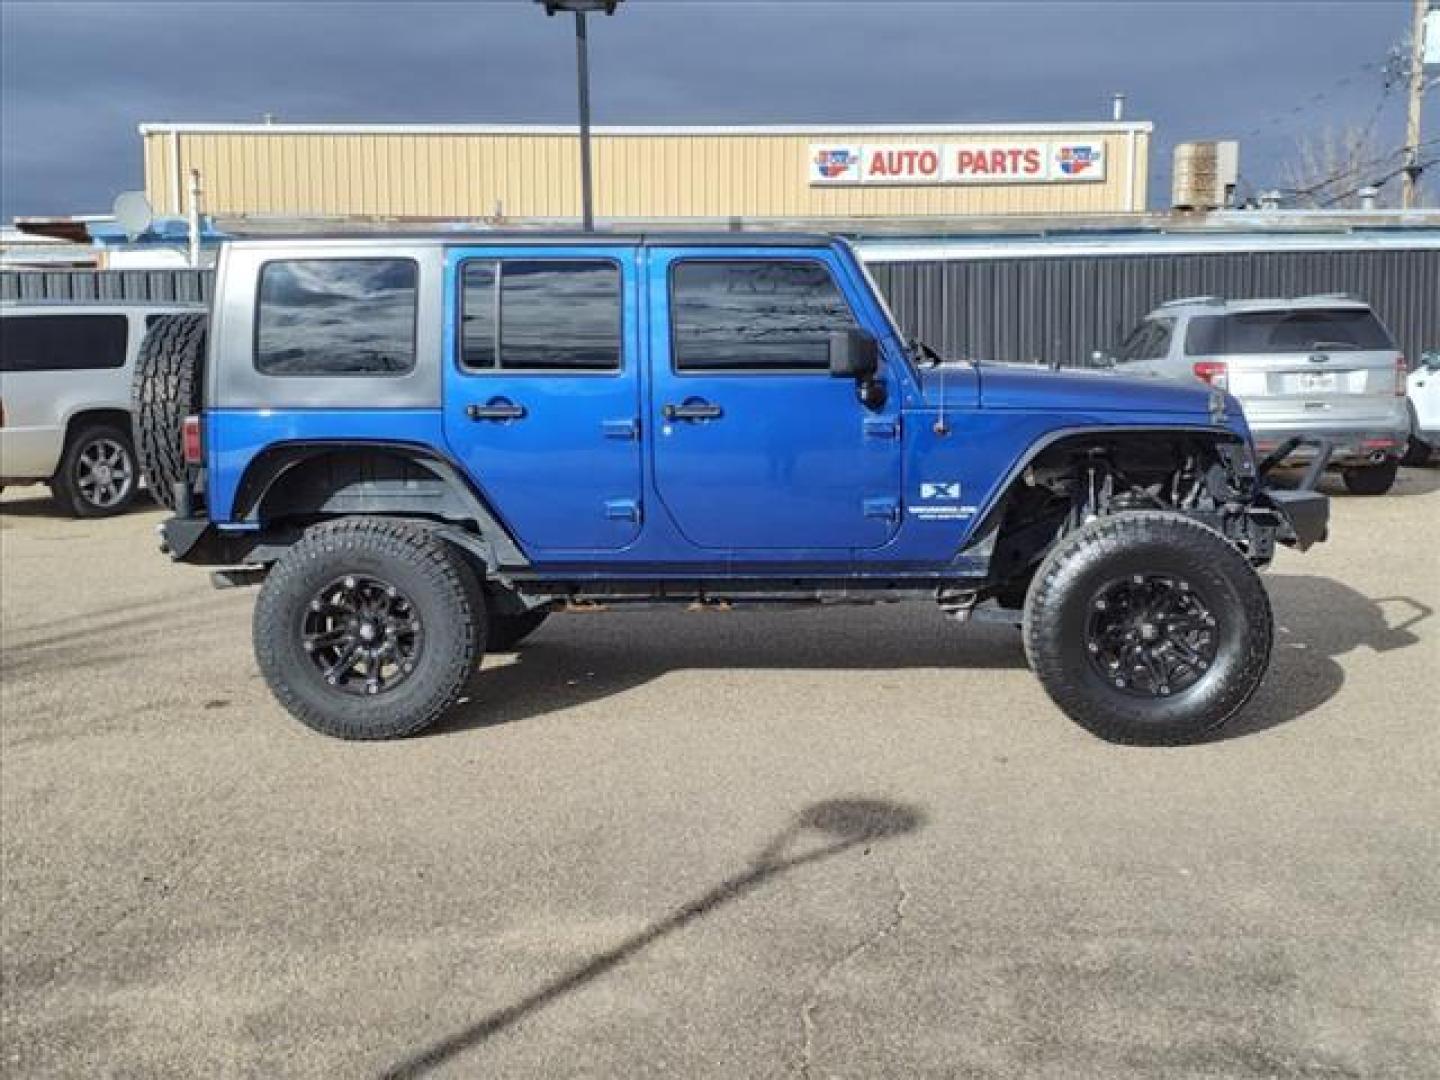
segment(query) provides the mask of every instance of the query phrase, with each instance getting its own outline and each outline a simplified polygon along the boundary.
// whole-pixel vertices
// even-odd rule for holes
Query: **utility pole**
[[[1424,36],[1429,0],[1413,0],[1413,8],[1405,157],[1402,192],[1402,208],[1410,209],[1414,206],[1420,173],[1419,156],[1422,105],[1425,87],[1424,54]]]
[[[552,16],[561,11],[572,12],[575,17],[576,50],[579,115],[582,229],[588,233],[594,230],[593,196],[591,166],[591,137],[587,15],[594,12],[612,16],[621,0],[535,0],[543,5],[547,14]]]
[[[592,175],[591,166],[591,130],[587,23],[585,10],[575,10],[575,19],[577,60],[582,194],[582,230],[587,233],[594,232]],[[1411,141],[1418,142],[1418,133]],[[1415,122],[1415,127],[1418,132],[1418,117]]]

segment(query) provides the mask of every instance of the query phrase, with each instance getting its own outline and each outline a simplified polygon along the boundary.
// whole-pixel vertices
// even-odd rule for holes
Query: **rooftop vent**
[[[1172,205],[1177,210],[1209,211],[1231,206],[1238,179],[1238,143],[1234,141],[1212,141],[1183,142],[1175,147],[1173,160]]]

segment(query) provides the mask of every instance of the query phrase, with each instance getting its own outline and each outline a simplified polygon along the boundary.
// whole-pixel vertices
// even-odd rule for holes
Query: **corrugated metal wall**
[[[873,264],[872,271],[907,333],[924,338],[947,355],[975,357],[992,361],[1086,363],[1091,350],[1115,345],[1141,317],[1160,303],[1178,297],[1208,294],[1230,297],[1291,296],[1331,291],[1352,291],[1371,302],[1413,361],[1425,350],[1440,349],[1440,250],[1403,251],[1251,253],[1072,257]],[[209,300],[213,277],[208,271],[154,271],[36,271],[0,273],[0,300]]]
[[[212,293],[213,272],[204,270],[101,271],[85,270],[0,272],[0,301],[66,301],[209,302]]]
[[[1229,298],[1282,297],[1328,292],[1351,292],[1369,301],[1413,361],[1424,350],[1440,349],[1440,250],[1415,250],[1059,257],[875,264],[871,270],[907,333],[923,338],[945,354],[1006,362],[1087,363],[1091,351],[1116,345],[1140,318],[1164,301],[1187,296],[1216,295]]]
[[[599,218],[784,217],[814,218],[978,214],[1089,214],[1142,210],[1147,204],[1149,134],[1143,130],[1068,133],[1060,127],[1048,133],[921,135],[747,134],[596,134],[594,141],[595,209]],[[509,219],[579,217],[578,144],[574,134],[380,133],[364,129],[291,133],[282,124],[238,130],[173,131],[157,127],[144,135],[146,194],[159,213],[180,215],[189,169],[201,171],[206,212],[222,216],[351,216],[465,218],[491,217],[500,208]],[[1107,162],[1104,181],[827,187],[809,184],[811,143],[882,142],[890,146],[1035,140],[1104,143]]]

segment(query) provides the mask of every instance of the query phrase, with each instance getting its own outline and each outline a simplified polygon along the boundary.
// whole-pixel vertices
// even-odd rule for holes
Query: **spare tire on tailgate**
[[[187,416],[199,413],[203,402],[204,368],[208,315],[201,313],[164,314],[154,319],[144,339],[136,361],[132,393],[136,449],[141,469],[152,496],[166,508],[176,509],[174,484],[185,479],[182,423]]]

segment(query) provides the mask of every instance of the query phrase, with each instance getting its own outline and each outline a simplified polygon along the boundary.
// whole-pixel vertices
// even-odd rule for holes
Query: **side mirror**
[[[1440,370],[1440,351],[1423,352],[1420,359],[1423,366],[1430,370]]]
[[[879,345],[875,338],[862,330],[833,331],[829,338],[829,372],[832,377],[850,379],[862,384],[872,381],[879,370]]]
[[[1096,368],[1112,368],[1116,366],[1116,362],[1115,357],[1100,350],[1094,350],[1090,356],[1090,366]]]

